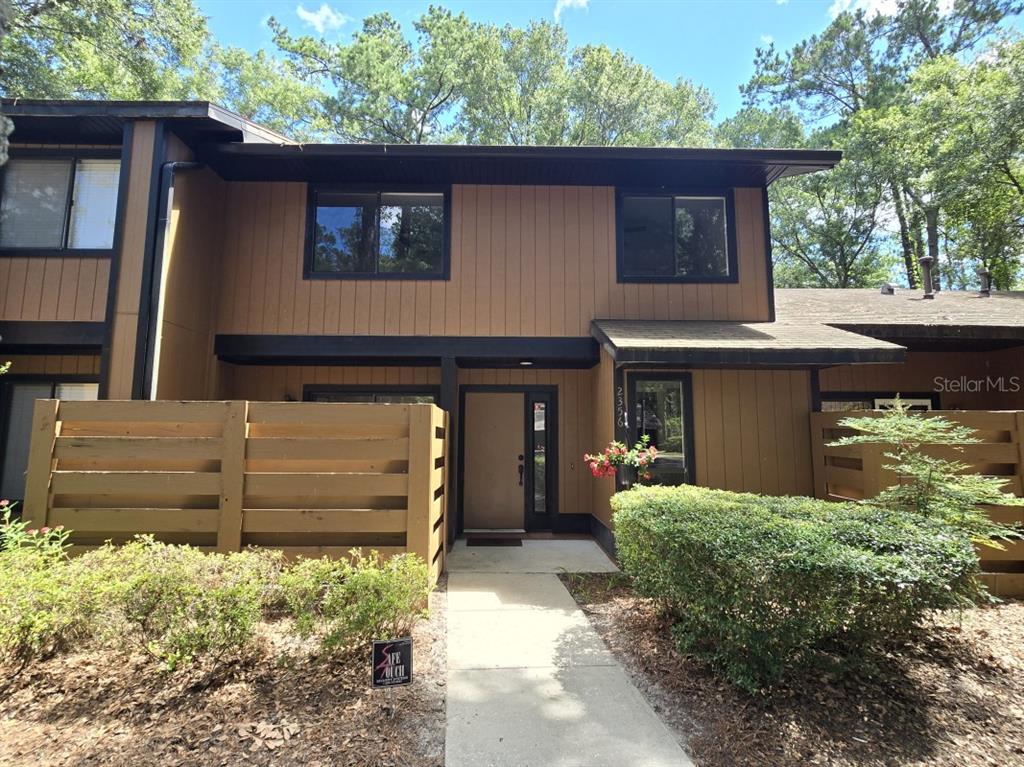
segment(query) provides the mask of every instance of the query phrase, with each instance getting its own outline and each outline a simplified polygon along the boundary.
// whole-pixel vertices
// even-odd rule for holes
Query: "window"
[[[70,400],[94,400],[98,398],[98,383],[62,383],[44,382],[14,382],[4,385],[0,394],[0,405],[4,406],[0,416],[0,424],[4,424],[4,433],[0,445],[3,449],[0,455],[0,497],[10,499],[24,498],[25,476],[35,400],[51,398]]]
[[[913,411],[925,411],[939,408],[939,400],[937,395],[924,393],[898,394],[892,392],[821,392],[820,397],[820,411],[825,412],[843,412],[855,410],[884,410],[892,407],[896,396],[900,396],[903,403]]]
[[[8,249],[53,251],[66,250],[110,250],[113,246],[121,162],[117,159],[35,158],[13,157],[3,169],[3,179],[0,191],[0,248]]]
[[[447,238],[447,194],[441,191],[423,192],[384,191],[380,192],[356,192],[312,189],[311,193],[307,264],[307,277],[357,278],[446,279],[448,267]]]
[[[305,401],[344,403],[407,404],[436,404],[439,394],[437,390],[430,387],[411,387],[399,386],[363,387],[343,386],[307,386],[304,390]]]
[[[692,404],[689,374],[684,373],[672,374],[636,374],[629,377],[629,392],[632,420],[628,425],[630,445],[646,434],[650,437],[650,443],[660,452],[651,469],[653,484],[676,485],[693,482],[694,473],[693,458]]]
[[[620,282],[724,282],[737,280],[736,270],[732,195],[727,193],[722,195],[692,196],[657,194],[620,194],[618,209],[619,220],[618,273]]]

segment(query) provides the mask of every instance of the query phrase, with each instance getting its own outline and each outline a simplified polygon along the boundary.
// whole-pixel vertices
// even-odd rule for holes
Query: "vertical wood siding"
[[[6,355],[4,361],[12,362],[10,375],[46,375],[53,374],[76,375],[98,375],[100,368],[100,359],[98,355]]]
[[[931,393],[936,390],[936,378],[972,380],[1003,377],[1009,390],[1011,376],[1020,376],[1024,386],[1024,348],[987,352],[908,352],[905,363],[841,366],[824,369],[819,374],[819,387],[822,392],[892,391],[906,394],[917,393]],[[941,408],[946,410],[967,409],[999,409],[1024,407],[1024,392],[983,390],[974,392],[943,391],[939,393]]]
[[[221,286],[209,276],[218,273],[219,268],[223,206],[223,182],[210,170],[182,172],[175,179],[174,202],[165,243],[162,312],[160,326],[160,353],[156,371],[157,399],[202,399],[212,396],[216,385],[212,378],[217,370],[213,354],[213,323],[217,291]]]
[[[2,257],[0,261],[0,320],[45,321],[78,321],[95,322],[104,320],[111,261],[107,258],[40,258]],[[12,152],[16,153],[18,149],[48,149],[53,151],[91,149],[110,149],[110,145],[49,145],[20,143],[11,145]]]
[[[218,332],[261,334],[453,335],[476,336],[587,336],[592,318],[712,319],[757,321],[769,319],[767,274],[761,189],[735,189],[739,282],[735,284],[640,285],[616,283],[614,189],[606,187],[454,186],[452,196],[450,281],[307,280],[302,278],[307,185],[300,183],[228,182]]]

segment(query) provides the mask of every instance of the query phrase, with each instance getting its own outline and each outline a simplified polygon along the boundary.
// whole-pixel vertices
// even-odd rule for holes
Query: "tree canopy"
[[[943,288],[973,285],[977,268],[989,269],[998,288],[1022,284],[1024,267],[1024,42],[1009,33],[1005,21],[1024,9],[1019,0],[896,0],[882,12],[857,9],[837,14],[826,28],[782,52],[771,45],[754,51],[754,76],[741,87],[745,108],[714,125],[715,105],[707,89],[686,77],[666,82],[626,53],[603,45],[572,46],[560,24],[537,20],[522,27],[486,24],[434,5],[407,27],[387,13],[370,14],[350,36],[298,33],[272,18],[273,48],[253,52],[218,44],[194,0],[0,0],[0,14],[7,12],[7,35],[0,39],[0,88],[5,96],[128,99],[208,99],[301,140],[404,143],[452,142],[523,145],[802,147],[843,149],[845,160],[834,172],[775,182],[770,193],[777,282],[782,285],[867,286],[894,279],[916,287],[920,256],[934,257]]]

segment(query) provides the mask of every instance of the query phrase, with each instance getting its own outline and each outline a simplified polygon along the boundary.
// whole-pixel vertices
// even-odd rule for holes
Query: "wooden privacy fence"
[[[432,404],[403,405],[225,401],[199,402],[38,400],[35,407],[24,512],[34,526],[64,526],[73,531],[72,542],[84,546],[124,541],[139,533],[151,533],[161,540],[230,552],[252,545],[281,548],[287,556],[344,556],[351,548],[376,549],[384,556],[409,551],[429,562],[435,579],[444,565],[447,414]]]
[[[866,444],[847,446],[828,446],[831,441],[855,433],[838,425],[846,417],[881,416],[879,411],[815,412],[810,415],[815,495],[820,498],[843,500],[870,498],[898,481],[896,475],[884,465],[892,462],[883,455],[891,448],[883,444]],[[1024,411],[928,411],[925,416],[941,416],[973,429],[980,442],[957,449],[951,446],[931,445],[925,449],[930,455],[964,462],[976,473],[998,476],[1006,481],[1005,492],[1024,497]],[[1024,596],[1024,543],[1012,543],[1003,551],[982,547],[980,551],[985,580],[992,592],[1005,596]],[[993,506],[988,509],[992,517],[1006,523],[1024,522],[1024,506]]]

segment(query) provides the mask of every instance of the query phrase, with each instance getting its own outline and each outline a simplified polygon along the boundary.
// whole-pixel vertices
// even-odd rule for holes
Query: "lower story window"
[[[304,391],[305,401],[344,403],[403,404],[437,404],[438,393],[428,387],[359,387],[337,386],[307,386]]]
[[[98,399],[98,383],[46,381],[21,382],[13,381],[0,386],[0,423],[4,429],[0,444],[3,448],[0,464],[0,497],[7,499],[22,499],[24,495],[27,460],[32,424],[34,404],[37,399],[94,400]]]
[[[631,404],[630,443],[648,435],[651,443],[660,453],[651,468],[652,484],[677,485],[694,482],[692,401],[690,376],[686,373],[668,374],[652,374],[638,373],[629,376],[629,399]]]

